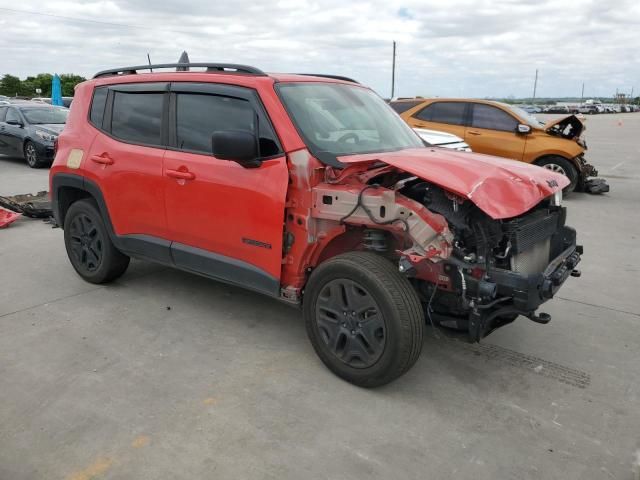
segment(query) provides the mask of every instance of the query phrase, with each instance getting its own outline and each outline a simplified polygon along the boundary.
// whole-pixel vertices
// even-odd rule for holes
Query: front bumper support
[[[556,234],[552,251],[559,252],[542,273],[528,275],[508,270],[494,268],[487,271],[487,281],[495,283],[497,287],[496,298],[505,299],[501,307],[490,309],[484,304],[475,305],[470,314],[468,326],[470,339],[477,342],[482,338],[501,326],[511,322],[516,315],[523,315],[539,323],[548,323],[552,318],[546,313],[535,314],[541,304],[552,298],[569,276],[579,276],[580,272],[574,268],[580,263],[583,250],[582,246],[576,244],[576,237],[575,230],[569,227],[562,227],[561,231]]]

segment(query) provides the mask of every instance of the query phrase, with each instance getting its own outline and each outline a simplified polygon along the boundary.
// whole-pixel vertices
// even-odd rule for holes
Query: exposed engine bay
[[[574,115],[570,115],[556,122],[549,125],[545,130],[548,133],[552,135],[568,139],[578,139],[583,132],[585,127],[581,120]]]
[[[400,193],[421,202],[430,210],[446,218],[454,239],[452,255],[439,264],[437,282],[432,274],[429,281],[417,283],[427,301],[432,321],[442,326],[467,331],[471,339],[477,341],[499,327],[511,322],[520,314],[540,323],[548,323],[550,315],[534,313],[541,303],[551,298],[569,275],[579,276],[580,272],[574,268],[580,260],[581,248],[576,246],[575,230],[565,226],[566,210],[560,206],[559,198],[546,199],[529,212],[511,219],[494,220],[476,207],[472,202],[453,196],[435,185],[416,179],[406,184]]]
[[[389,257],[415,286],[426,308],[428,321],[449,332],[465,333],[471,341],[477,341],[521,315],[539,323],[549,323],[550,315],[535,312],[541,304],[551,298],[569,276],[579,276],[580,272],[575,269],[583,249],[576,245],[576,231],[565,225],[566,211],[561,205],[561,193],[549,197],[524,214],[509,219],[492,219],[470,200],[451,193],[436,185],[414,176],[390,173],[373,178],[356,190],[353,185],[320,185],[314,188],[314,217],[337,221],[362,234],[361,247]]]

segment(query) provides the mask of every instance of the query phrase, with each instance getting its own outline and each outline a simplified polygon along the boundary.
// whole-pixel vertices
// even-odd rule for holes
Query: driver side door
[[[163,177],[168,232],[172,242],[172,256],[178,267],[269,294],[278,294],[281,268],[285,199],[288,183],[288,171],[284,154],[257,93],[249,88],[216,84],[178,83],[171,83],[169,110],[169,146],[164,157]],[[249,131],[259,137],[261,162],[258,168],[246,168],[235,162],[216,158],[212,153],[212,133],[223,130],[238,130]]]

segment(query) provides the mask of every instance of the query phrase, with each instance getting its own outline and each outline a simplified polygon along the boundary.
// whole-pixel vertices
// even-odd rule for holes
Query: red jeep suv
[[[425,318],[435,328],[477,341],[520,315],[545,324],[551,316],[536,311],[575,271],[582,252],[573,229],[566,226],[560,193],[569,180],[549,170],[483,155],[455,152],[426,145],[373,90],[345,77],[319,75],[267,74],[253,67],[228,64],[166,64],[106,70],[76,87],[75,98],[50,174],[50,186],[56,221],[62,226],[69,260],[82,279],[95,283],[110,282],[124,273],[132,256],[147,259],[257,291],[301,308],[312,345],[325,365],[339,376],[355,384],[370,387],[385,384],[404,374],[416,362],[422,347]]]

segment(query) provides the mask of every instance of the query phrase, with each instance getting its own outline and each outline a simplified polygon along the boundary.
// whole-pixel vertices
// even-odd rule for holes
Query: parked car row
[[[617,113],[628,113],[640,111],[640,106],[636,105],[610,104],[586,104],[582,105],[569,106],[565,105],[556,105],[543,108],[543,113],[585,114],[589,115],[594,114]]]
[[[7,96],[0,95],[0,105],[6,105],[23,103],[28,102],[33,102],[40,103],[51,104],[51,98],[42,97],[26,98],[7,97]],[[73,97],[62,97],[63,104],[62,106],[69,108],[73,100]]]

